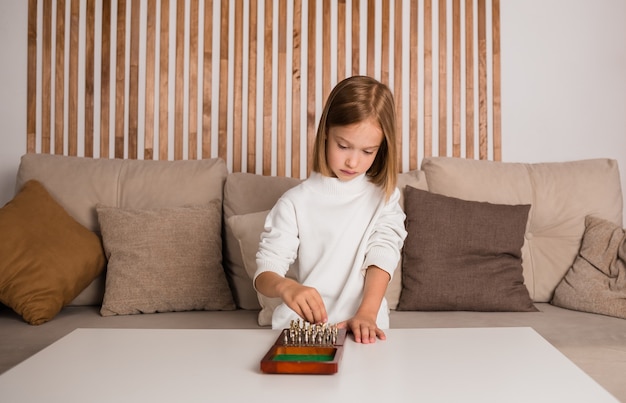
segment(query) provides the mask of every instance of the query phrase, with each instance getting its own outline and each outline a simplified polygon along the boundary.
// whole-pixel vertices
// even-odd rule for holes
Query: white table
[[[264,374],[260,372],[260,361],[278,336],[278,331],[262,329],[252,330],[78,329],[0,376],[0,402],[252,402],[387,402],[391,401],[450,402],[616,402],[613,397],[531,328],[464,328],[460,329],[392,329],[387,331],[387,340],[368,345],[356,344],[351,339],[346,342],[338,373],[333,375],[300,375]]]

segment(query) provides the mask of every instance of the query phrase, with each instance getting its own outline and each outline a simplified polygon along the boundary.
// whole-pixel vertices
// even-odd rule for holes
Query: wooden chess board
[[[315,325],[292,323],[292,326],[282,331],[274,344],[265,355],[261,361],[261,371],[265,373],[280,374],[332,374],[337,373],[343,352],[343,347],[346,336],[346,329],[341,329],[331,326],[321,328],[317,325],[321,332],[313,330]]]

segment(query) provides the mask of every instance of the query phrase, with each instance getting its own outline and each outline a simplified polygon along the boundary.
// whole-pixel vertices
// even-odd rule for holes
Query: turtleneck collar
[[[365,173],[360,175],[349,181],[342,181],[335,177],[328,177],[316,172],[311,172],[309,179],[310,183],[320,188],[318,189],[326,194],[341,195],[352,195],[361,192],[371,185],[372,185]]]

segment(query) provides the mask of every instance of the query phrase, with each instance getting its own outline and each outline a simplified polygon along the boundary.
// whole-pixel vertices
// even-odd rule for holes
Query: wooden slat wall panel
[[[323,102],[336,82],[352,74],[368,74],[389,85],[396,97],[399,165],[402,171],[418,168],[422,157],[434,155],[501,160],[500,0],[342,0],[321,2],[302,0],[29,0],[27,115],[26,151],[101,158],[186,159],[223,157],[231,171],[283,176],[305,177],[310,171],[310,155]]]
[[[138,133],[139,111],[139,65],[140,61],[139,48],[139,39],[140,3],[134,0],[131,4],[130,61],[129,66],[129,93],[128,100],[129,104],[128,131],[128,158],[136,159],[138,156]]]
[[[249,0],[249,34],[248,59],[249,63],[248,76],[248,109],[247,118],[247,172],[252,173],[256,172],[256,145],[257,121],[256,123],[257,111],[257,52],[258,6],[256,0]]]
[[[189,55],[189,71],[188,122],[188,159],[197,159],[198,133],[198,77],[199,66],[198,63],[198,49],[199,27],[199,0],[191,0],[190,11]]]
[[[115,90],[115,115],[114,124],[115,130],[114,139],[114,154],[115,158],[124,158],[125,104],[125,91],[126,73],[125,69],[126,49],[126,42],[125,38],[126,28],[126,0],[117,0],[117,19],[116,26],[117,32],[116,41]],[[73,3],[78,0],[72,0]]]
[[[301,162],[300,158],[301,132],[300,128],[301,116],[301,62],[302,12],[302,0],[294,0],[293,14],[292,71],[292,106],[291,113],[292,117],[291,136],[291,147],[292,163],[291,168],[292,176],[300,172]],[[346,2],[340,2],[339,7],[344,3],[344,10]]]
[[[109,158],[110,106],[110,73],[111,69],[110,62],[111,32],[111,0],[103,0],[102,5],[102,35],[100,51],[101,51],[101,59],[100,80],[101,84],[100,107],[100,158]],[[55,106],[59,107],[63,103],[57,101]],[[62,123],[62,119],[57,119],[58,123]],[[63,86],[58,84],[57,89]],[[61,28],[57,23],[57,27],[61,30]],[[59,13],[56,14],[58,19]]]
[[[474,138],[474,59],[474,41],[465,41],[465,67],[465,117],[466,121],[465,130],[465,137],[466,157],[471,159],[475,155]],[[473,36],[474,22],[473,13],[465,12],[465,38]],[[470,9],[474,0],[465,0],[465,10]]]
[[[85,56],[85,86],[84,109],[84,156],[89,157],[93,157],[94,143],[94,101],[95,53],[95,0],[87,0],[86,13]],[[135,137],[138,135],[135,132]]]
[[[243,4],[243,0],[237,0],[235,4],[235,15],[234,38],[234,84],[233,131],[232,139],[233,143],[233,170],[240,172],[242,168],[242,115],[243,111],[242,106],[243,92],[243,56]]]
[[[169,0],[161,0],[159,41],[160,45],[159,50],[159,83],[158,87],[159,99],[159,160],[167,160],[169,157],[169,138],[168,134],[169,126],[169,104],[168,100],[169,92],[168,82],[169,76],[169,23],[170,19],[169,14],[170,8],[170,4]]]
[[[204,5],[204,44],[203,67],[203,73],[202,92],[203,96],[202,119],[202,158],[210,158],[212,154],[212,139],[211,135],[212,119],[212,90],[213,86],[212,82],[213,76],[213,33],[212,29],[213,13],[213,0],[205,0]],[[256,0],[251,0],[251,4],[256,5]]]
[[[51,138],[51,130],[50,126],[51,120],[51,84],[52,32],[52,0],[47,0],[43,2],[43,25],[42,62],[42,78],[41,82],[42,92],[42,111],[41,134],[42,145],[41,147],[44,152],[50,152]]]
[[[54,148],[54,154],[63,154],[64,113],[65,106],[64,99],[64,91],[57,90],[64,88],[65,72],[65,0],[57,0],[56,28],[56,41],[55,50],[56,54],[55,61],[55,105],[54,136],[55,136],[54,147],[42,147],[42,151]]]
[[[144,158],[149,160],[155,158],[154,149],[154,135],[155,115],[154,111],[155,103],[155,59],[156,37],[156,0],[148,0],[146,36],[146,52],[145,61],[146,65],[145,82],[145,101],[144,146]]]

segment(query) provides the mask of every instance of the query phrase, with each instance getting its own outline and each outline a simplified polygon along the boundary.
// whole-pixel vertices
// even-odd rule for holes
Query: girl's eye
[[[347,149],[348,147],[344,145],[340,144],[338,144],[338,147],[341,149]]]
[[[372,155],[374,152],[373,151],[365,150],[364,149],[364,153],[367,155]]]

